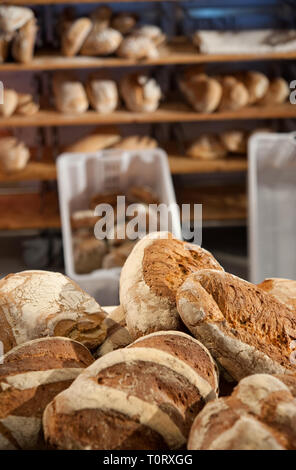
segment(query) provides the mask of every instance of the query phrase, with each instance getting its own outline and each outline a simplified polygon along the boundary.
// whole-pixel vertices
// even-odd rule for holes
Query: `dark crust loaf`
[[[279,377],[265,374],[255,374],[242,380],[234,390],[230,397],[217,400],[208,404],[196,418],[191,429],[188,444],[188,449],[195,450],[223,449],[228,450],[280,450],[296,448],[296,432],[294,423],[296,410],[296,401],[285,384]]]
[[[280,302],[257,287],[230,274],[217,271],[203,270],[188,277],[179,290],[177,296],[177,307],[182,319],[191,332],[206,345],[214,356],[218,360],[231,376],[238,380],[244,376],[257,372],[282,373],[289,371],[296,371],[295,367],[290,360],[291,351],[290,346],[292,340],[296,338],[296,319],[290,309]]]
[[[52,448],[81,449],[156,449],[179,448],[184,445],[194,418],[207,401],[217,396],[215,392],[218,381],[214,362],[203,346],[190,336],[177,332],[162,332],[153,334],[146,338],[142,338],[127,348],[111,352],[98,360],[81,374],[68,390],[59,395],[48,405],[44,414],[43,423],[46,440]],[[186,344],[192,354],[202,358],[205,363],[198,369],[193,368],[196,360],[190,360],[188,351],[182,339],[188,337]],[[208,373],[204,370],[208,359]]]

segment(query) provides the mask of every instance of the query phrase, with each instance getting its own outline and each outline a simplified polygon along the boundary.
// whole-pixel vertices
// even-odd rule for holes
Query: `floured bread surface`
[[[67,338],[54,337],[56,338],[46,338],[30,341],[11,350],[5,355],[3,363],[0,367],[0,449],[31,449],[44,447],[41,430],[42,414],[47,404],[59,393],[68,387],[75,378],[80,374],[83,369],[92,364],[93,359],[89,351],[81,344]]]
[[[46,408],[43,420],[44,434],[49,447],[57,449],[81,449],[136,450],[177,449],[185,445],[193,419],[208,400],[215,398],[217,381],[215,365],[209,354],[202,345],[189,336],[178,332],[162,332],[139,340],[127,348],[114,351],[99,359],[82,373],[73,383],[70,388],[58,395]],[[196,368],[194,361],[198,362],[200,358],[200,366]],[[194,358],[189,358],[189,350]]]
[[[295,373],[295,366],[291,360],[291,343],[296,337],[296,319],[291,310],[272,296],[263,291],[256,286],[227,273],[211,270],[202,270],[189,276],[178,290],[177,297],[177,308],[182,319],[191,332],[206,345],[216,359],[234,379],[238,380],[245,376],[255,373],[263,372],[270,373]]]
[[[258,285],[259,288],[267,292],[292,309],[296,315],[296,281],[294,280],[279,278],[268,278]]]
[[[98,346],[106,337],[105,313],[96,301],[79,287],[78,285],[62,274],[44,271],[26,271],[8,275],[0,281],[0,339],[3,343],[5,352],[17,345],[36,338],[48,336],[66,336],[79,341],[91,348]]]
[[[265,374],[257,374],[243,379],[235,389],[230,397],[217,400],[207,404],[195,420],[192,426],[188,442],[188,450],[296,450],[296,429],[295,425],[296,413],[296,401],[286,385],[277,377]]]
[[[138,242],[129,256],[122,270],[120,281],[120,299],[126,315],[127,325],[130,332],[134,338],[159,330],[180,329],[182,325],[176,309],[175,297],[178,288],[189,274],[203,268],[218,269],[223,270],[219,264],[211,254],[198,246],[180,241],[167,232],[156,232],[148,235]]]
[[[110,313],[106,319],[107,331],[106,339],[100,346],[96,352],[95,357],[97,358],[102,356],[117,349],[125,347],[132,343],[132,339],[126,325],[126,321],[124,312],[123,307],[119,306]]]

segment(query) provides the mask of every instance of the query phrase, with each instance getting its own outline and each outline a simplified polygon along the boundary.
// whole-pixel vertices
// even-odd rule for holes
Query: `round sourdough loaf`
[[[122,269],[120,280],[120,302],[125,312],[128,328],[132,336],[136,338],[149,333],[160,330],[181,329],[182,324],[176,308],[176,291],[189,274],[203,268],[222,269],[216,260],[210,253],[196,245],[183,242],[175,238],[170,232],[155,232],[146,236],[136,244]]]
[[[97,347],[106,337],[105,313],[96,301],[71,280],[62,274],[44,271],[26,271],[9,275],[0,280],[0,340],[3,344],[5,353],[17,345],[33,339],[48,336],[65,336],[76,340],[91,348]]]
[[[210,351],[215,358],[230,375],[237,380],[254,373],[296,373],[296,368],[291,359],[291,343],[296,337],[296,318],[292,311],[281,302],[252,284],[228,273],[211,270],[202,270],[189,276],[177,292],[177,309],[184,323],[189,329]]]
[[[93,359],[88,349],[78,342],[65,338],[55,337],[57,338],[46,338],[30,341],[13,349],[5,355],[3,363],[0,367],[0,448],[9,450],[38,448],[43,447],[42,432],[42,414],[47,404],[59,393],[68,387],[81,371],[92,363]]]
[[[234,390],[230,397],[216,400],[206,405],[194,422],[189,436],[188,445],[188,450],[275,450],[296,449],[296,401],[289,389],[279,377],[265,374],[257,374],[243,379]]]
[[[207,401],[216,397],[217,381],[216,368],[212,358],[203,345],[186,334],[171,331],[156,333],[141,339],[127,348],[114,351],[99,359],[79,376],[68,389],[57,396],[46,408],[43,419],[43,424],[45,439],[51,448],[60,449],[86,449],[131,450],[178,449],[185,445],[193,419]]]
[[[292,309],[296,315],[296,281],[287,279],[279,278],[268,278],[261,283],[256,286],[272,295],[287,306]]]

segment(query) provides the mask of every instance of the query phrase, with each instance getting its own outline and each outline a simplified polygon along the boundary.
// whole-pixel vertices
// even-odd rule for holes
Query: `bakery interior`
[[[3,0],[0,6],[0,92],[2,96],[0,107],[0,278],[23,271],[38,270],[66,274],[103,307],[119,306],[119,279],[122,268],[127,266],[137,242],[116,236],[105,241],[96,239],[94,228],[99,219],[94,212],[96,205],[106,203],[115,207],[117,195],[124,195],[131,204],[177,203],[180,209],[184,204],[202,204],[202,229],[193,219],[194,211],[190,209],[187,221],[192,232],[187,241],[191,243],[197,230],[202,247],[213,255],[217,278],[222,265],[226,272],[257,285],[267,278],[296,279],[296,189],[296,98],[293,93],[296,77],[296,0],[137,0],[133,1]],[[115,443],[113,448],[184,448],[185,443],[171,432],[165,444],[152,436],[122,444]],[[239,380],[258,370],[243,363],[240,373],[234,360],[222,385],[222,396],[229,395]],[[78,448],[65,441],[48,426],[55,418],[53,409],[47,408],[48,439],[55,448]],[[266,449],[296,448],[296,437],[279,439],[272,434]],[[195,421],[189,439],[188,449],[203,448],[198,435],[203,423]],[[170,230],[176,238],[182,238],[179,213],[175,212],[170,219]],[[74,367],[86,367],[94,360],[78,350]],[[267,387],[288,387],[295,398],[296,385],[282,379],[280,385],[269,380]],[[259,448],[262,443],[255,435],[241,444],[241,448]],[[211,356],[207,353],[209,375],[214,384],[218,381]],[[187,338],[186,347],[199,357],[202,348]],[[80,448],[109,448],[107,442],[79,444]],[[100,357],[110,350],[110,344],[102,343],[95,357]],[[282,373],[282,369],[267,363],[267,373]],[[183,330],[174,324],[175,333],[185,342]],[[132,341],[124,328],[122,345]],[[20,448],[39,447],[35,444],[20,444]],[[186,309],[180,316],[187,327]],[[79,395],[79,381],[72,391]],[[241,423],[248,432],[250,422]],[[295,284],[292,303],[295,310]],[[115,320],[122,326],[120,314]],[[93,366],[93,374],[102,373]]]

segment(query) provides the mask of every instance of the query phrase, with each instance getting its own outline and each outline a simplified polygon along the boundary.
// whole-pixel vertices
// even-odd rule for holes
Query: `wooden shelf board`
[[[69,58],[60,55],[58,51],[43,51],[37,52],[33,60],[26,64],[22,64],[14,62],[8,62],[0,65],[0,71],[42,70],[73,69],[112,67],[127,67],[139,65],[160,65],[189,64],[219,62],[251,61],[268,60],[288,60],[296,59],[296,51],[285,53],[247,54],[242,55],[238,54],[199,54],[194,46],[188,41],[181,37],[159,48],[160,54],[158,58],[141,60],[141,61],[116,57],[97,57],[77,56]]]
[[[49,5],[62,4],[77,3],[81,4],[82,3],[86,4],[99,3],[98,0],[27,0],[29,1],[23,0],[4,0],[4,4],[18,5],[22,5],[26,6],[31,5],[46,5],[51,4]],[[113,3],[130,3],[134,0],[104,0],[103,2],[104,4]],[[137,2],[145,2],[149,3],[154,2],[163,2],[161,1],[170,2],[175,2],[180,0],[137,0]]]
[[[206,161],[189,158],[176,155],[169,155],[169,164],[172,174],[187,174],[198,173],[229,172],[233,172],[246,171],[248,166],[247,157],[242,157],[232,158],[228,157],[224,159],[218,160],[212,160]]]
[[[24,181],[47,180],[55,180],[57,176],[56,167],[55,163],[31,162],[29,162],[25,169],[21,171],[8,174],[0,172],[0,182],[17,182]]]
[[[184,122],[207,121],[262,119],[287,118],[296,118],[296,106],[287,103],[280,105],[265,107],[255,106],[251,107],[247,107],[237,111],[231,111],[217,112],[210,114],[195,112],[186,105],[182,103],[171,103],[161,105],[159,109],[153,113],[135,113],[122,109],[109,114],[100,114],[94,111],[88,111],[82,114],[76,115],[68,115],[60,113],[54,110],[43,110],[32,116],[21,116],[15,115],[8,118],[0,117],[0,127],[29,127],[33,126],[37,127],[58,126],[93,125],[122,124],[145,123],[170,122]]]

